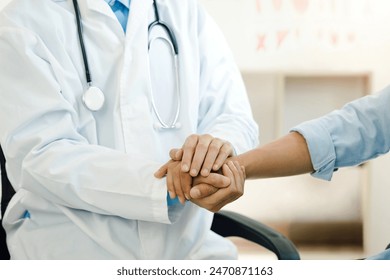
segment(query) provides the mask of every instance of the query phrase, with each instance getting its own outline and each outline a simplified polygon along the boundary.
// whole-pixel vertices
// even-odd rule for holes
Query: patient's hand
[[[243,195],[244,189],[245,177],[245,169],[240,166],[238,162],[230,161],[223,165],[222,170],[223,175],[230,179],[230,184],[226,187],[217,187],[208,181],[210,176],[216,173],[211,173],[209,177],[198,177],[193,179],[193,187],[190,192],[191,197],[191,201],[199,206],[204,208],[212,212],[217,212],[223,207],[229,203],[234,201]]]

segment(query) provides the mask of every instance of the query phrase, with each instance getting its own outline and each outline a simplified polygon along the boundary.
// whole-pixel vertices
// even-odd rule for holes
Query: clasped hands
[[[162,178],[166,176],[167,187],[169,195],[173,200],[176,196],[182,204],[187,200],[189,200],[199,206],[213,212],[219,211],[222,207],[243,195],[243,191],[245,178],[245,169],[236,161],[232,160],[233,152],[233,146],[228,142],[207,134],[203,135],[194,135],[188,137],[182,147],[177,149],[172,149],[169,154],[171,159],[161,167],[154,175],[158,178]]]

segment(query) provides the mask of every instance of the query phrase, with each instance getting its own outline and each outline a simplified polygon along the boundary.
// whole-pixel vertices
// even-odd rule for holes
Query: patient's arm
[[[295,175],[312,172],[314,171],[305,139],[298,132],[292,132],[275,141],[242,154],[227,159],[227,161],[238,161],[240,165],[245,168],[246,178],[250,179],[278,177]],[[214,193],[216,190],[207,185],[202,185],[200,186],[194,186],[191,190],[191,196],[194,198],[202,198]]]
[[[292,132],[270,143],[234,157],[227,159],[230,160],[237,160],[241,165],[245,167],[247,178],[253,179],[256,178],[266,178],[288,176],[302,174],[312,172],[314,171],[306,142],[302,135],[296,132]]]

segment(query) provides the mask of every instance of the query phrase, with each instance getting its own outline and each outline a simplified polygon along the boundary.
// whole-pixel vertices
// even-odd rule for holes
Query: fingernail
[[[201,175],[205,177],[209,175],[209,171],[206,167],[205,169],[202,169],[201,174]]]
[[[192,177],[193,176],[196,176],[197,174],[197,170],[196,169],[192,169],[190,173]]]
[[[218,165],[216,163],[213,167],[213,170],[216,171],[218,170]]]
[[[189,168],[185,163],[182,167],[182,171],[184,172],[188,172],[189,170]]]
[[[199,198],[201,195],[201,194],[200,190],[194,187],[195,188],[193,188],[190,190],[190,194],[193,199]]]
[[[189,195],[188,194],[184,194],[184,195],[188,201],[189,200],[191,199]]]
[[[170,191],[168,192],[171,199],[174,199],[176,197],[174,193]]]

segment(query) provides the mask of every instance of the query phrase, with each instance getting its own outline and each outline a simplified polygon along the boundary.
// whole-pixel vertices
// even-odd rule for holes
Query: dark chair
[[[275,253],[278,259],[295,260],[300,259],[298,252],[293,244],[286,238],[283,235],[259,222],[239,214],[228,211],[220,211],[214,215],[213,225],[211,229],[215,232],[225,237],[234,236],[241,237],[260,245]],[[14,193],[15,193],[7,177],[5,166],[5,158],[0,145],[0,153],[2,185],[1,212],[3,215],[8,204]],[[6,243],[6,235],[2,226],[0,226],[0,259],[5,260],[10,258]]]
[[[253,242],[267,249],[275,254],[279,260],[299,260],[300,256],[296,248],[292,242],[284,236],[275,230],[257,221],[250,218],[234,212],[223,210],[221,212],[215,213],[211,229],[220,235],[226,237],[240,237]]]
[[[2,150],[0,145],[0,152],[1,174],[1,187],[2,191],[1,200],[1,211],[2,217],[3,217],[6,207],[7,209],[8,203],[14,194],[15,192],[8,179],[5,168],[5,158]],[[11,258],[10,257],[6,244],[6,234],[3,227],[1,225],[0,228],[0,260],[3,260]]]

